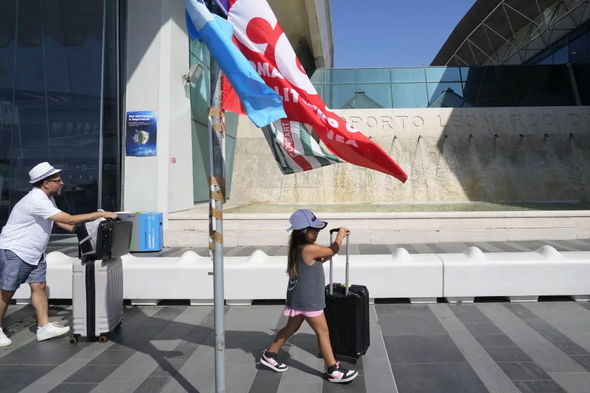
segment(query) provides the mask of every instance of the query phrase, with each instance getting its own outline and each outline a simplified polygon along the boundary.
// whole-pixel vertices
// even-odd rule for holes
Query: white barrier
[[[371,298],[409,298],[411,302],[435,302],[436,298],[445,297],[451,302],[472,301],[475,296],[506,296],[514,300],[534,300],[541,295],[561,295],[572,296],[578,300],[590,300],[590,252],[559,252],[549,246],[544,246],[535,252],[497,253],[484,253],[473,246],[463,253],[445,254],[410,254],[400,247],[391,255],[350,255],[350,275],[352,284],[362,284],[368,287]],[[189,250],[179,257],[136,257],[128,254],[123,257],[124,281],[124,298],[131,300],[132,304],[157,304],[161,299],[188,299],[193,304],[213,304],[212,261],[207,257],[202,257]],[[224,257],[224,291],[228,304],[241,304],[264,299],[284,299],[287,281],[286,256],[269,256],[257,249],[250,257]],[[53,251],[47,256],[48,267],[47,280],[49,297],[53,299],[72,299],[72,262],[77,259]],[[334,259],[334,281],[341,284],[345,281],[345,257],[337,254]],[[20,303],[31,297],[28,285],[22,285],[13,297]],[[324,263],[324,271],[328,282],[329,263]]]
[[[443,297],[443,268],[441,260],[436,254],[409,254],[405,248],[399,248],[391,255],[350,255],[350,282],[367,286],[371,298],[410,298],[411,303],[435,303],[437,297]],[[344,257],[336,255],[338,268],[341,272],[340,282],[344,282]]]
[[[405,249],[399,249],[392,255],[350,255],[350,281],[354,284],[362,284],[368,287],[371,298],[411,298],[412,302],[435,302],[437,297],[442,297],[442,262],[435,254],[410,255]],[[225,258],[225,295],[229,303],[248,303],[255,299],[284,299],[286,290],[287,280],[285,256],[269,256],[257,249],[246,261],[238,258]],[[345,283],[345,256],[337,255],[333,258],[334,268],[334,283]],[[323,265],[326,281],[329,282],[329,262]]]
[[[132,304],[157,304],[158,300],[175,299],[189,299],[192,304],[212,304],[213,282],[210,272],[212,272],[212,264],[210,258],[202,257],[192,251],[187,251],[180,257],[136,257],[130,254],[123,256],[124,284],[124,299],[130,299]]]
[[[513,301],[536,301],[538,296],[564,295],[578,297],[581,301],[590,294],[590,252],[558,252],[555,248],[546,245],[533,252],[495,253],[484,253],[476,247],[471,247],[463,253],[440,254],[444,267],[444,285],[443,292],[448,301],[455,302],[471,302],[475,296],[507,296]]]

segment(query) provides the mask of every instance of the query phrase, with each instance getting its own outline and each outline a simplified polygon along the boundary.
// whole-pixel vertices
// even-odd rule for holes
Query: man
[[[85,214],[71,215],[58,209],[53,196],[61,194],[63,182],[60,176],[61,170],[55,168],[47,162],[42,162],[29,171],[30,183],[34,185],[31,191],[14,206],[0,236],[0,347],[10,345],[11,341],[4,333],[1,327],[9,302],[21,283],[28,282],[31,289],[31,302],[35,310],[38,326],[36,334],[37,340],[41,341],[66,334],[70,329],[55,323],[50,323],[48,319],[48,302],[46,294],[46,267],[45,252],[54,222],[63,229],[72,232],[75,225],[100,218],[117,218],[115,213],[103,211]]]

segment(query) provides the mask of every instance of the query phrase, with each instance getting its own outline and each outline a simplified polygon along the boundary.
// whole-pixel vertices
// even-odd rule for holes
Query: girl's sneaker
[[[260,359],[260,363],[273,370],[277,372],[285,372],[288,368],[286,364],[278,362],[278,357],[277,353],[269,352],[264,350]]]
[[[341,383],[350,382],[358,376],[358,372],[354,370],[348,370],[341,366],[339,361],[334,365],[329,367],[327,373],[327,377],[329,382],[337,383]]]

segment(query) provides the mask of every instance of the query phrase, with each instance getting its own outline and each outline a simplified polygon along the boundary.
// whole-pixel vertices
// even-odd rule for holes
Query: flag
[[[336,156],[328,152],[314,139],[314,135],[309,126],[304,125],[304,124],[286,119],[280,119],[261,129],[283,174],[289,174],[306,171],[324,166],[344,162]]]
[[[202,0],[184,0],[186,11],[186,16],[187,29],[192,38],[200,40],[204,42],[237,93],[242,103],[246,113],[255,125],[259,127],[265,126],[275,120],[286,117],[280,98],[277,93],[267,86],[249,62],[232,42],[232,26],[224,19],[216,15],[211,14]]]
[[[394,176],[405,183],[407,175],[383,149],[334,113],[325,105],[306,74],[287,38],[266,0],[229,0],[228,19],[234,27],[234,40],[241,51],[252,64],[267,85],[277,92],[282,97],[284,109],[289,120],[309,124],[330,151],[347,162],[375,170]],[[226,88],[222,106],[226,109],[239,112],[240,108],[236,104],[236,100],[231,100],[232,90]]]

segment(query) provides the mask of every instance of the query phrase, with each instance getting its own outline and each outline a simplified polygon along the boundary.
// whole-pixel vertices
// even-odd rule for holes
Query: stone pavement
[[[468,304],[445,304],[415,305],[400,303],[381,303],[371,306],[371,345],[368,353],[353,366],[361,373],[356,380],[346,385],[329,384],[323,377],[324,366],[318,356],[315,336],[305,324],[280,355],[291,368],[283,374],[260,368],[256,363],[259,354],[286,319],[280,315],[282,305],[226,306],[226,382],[228,392],[284,393],[315,392],[426,393],[499,392],[589,392],[590,381],[590,304],[552,298],[536,303],[508,303],[495,299]],[[0,349],[0,392],[214,392],[213,309],[209,306],[164,305],[158,306],[126,306],[122,325],[106,344],[82,342],[72,346],[65,337],[39,343],[34,340],[34,322],[31,306],[11,305],[5,324],[14,344]],[[71,320],[70,305],[51,305],[51,319],[67,323]]]

